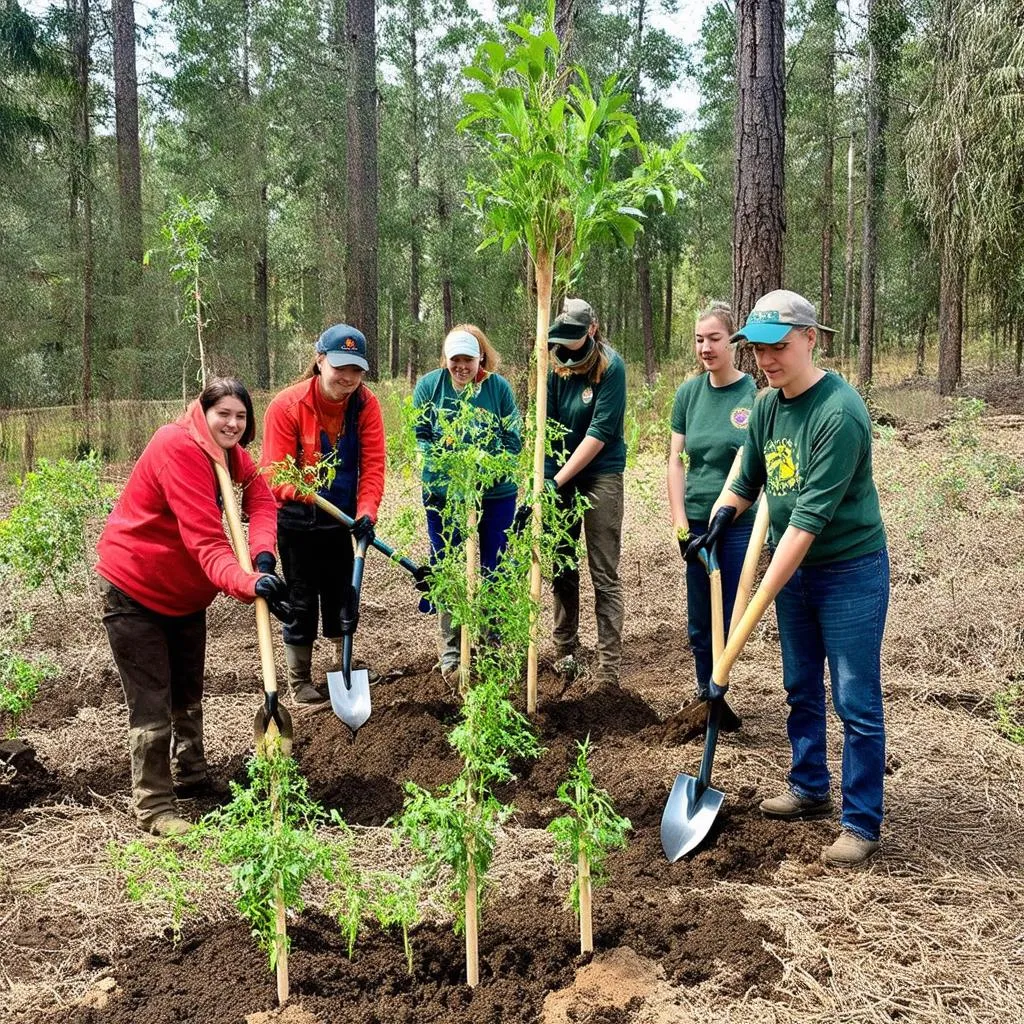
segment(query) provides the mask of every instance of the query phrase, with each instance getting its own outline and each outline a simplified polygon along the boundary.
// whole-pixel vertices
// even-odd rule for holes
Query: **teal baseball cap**
[[[834,329],[818,323],[815,305],[795,292],[780,289],[768,293],[759,299],[749,314],[743,327],[731,337],[730,341],[745,341],[749,343],[775,345],[782,341],[791,329],[811,327],[835,334]]]

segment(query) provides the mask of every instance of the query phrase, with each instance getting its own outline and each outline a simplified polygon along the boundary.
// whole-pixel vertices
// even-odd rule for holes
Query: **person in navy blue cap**
[[[342,616],[349,596],[353,564],[352,538],[372,537],[385,482],[385,433],[379,401],[363,381],[368,368],[365,335],[355,327],[342,323],[326,328],[317,341],[313,360],[302,379],[277,394],[265,413],[262,464],[266,468],[291,456],[300,467],[313,466],[323,457],[336,455],[334,480],[320,494],[356,521],[351,532],[286,483],[271,487],[278,505],[278,546],[295,613],[295,622],[283,630],[289,681],[294,701],[310,705],[327,700],[325,689],[313,686],[311,672],[312,653],[320,619],[323,637],[336,644],[329,669],[341,668]]]

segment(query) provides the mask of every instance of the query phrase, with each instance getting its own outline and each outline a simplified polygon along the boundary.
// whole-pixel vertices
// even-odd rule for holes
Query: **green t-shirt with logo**
[[[744,444],[756,390],[755,382],[750,375],[744,374],[736,381],[723,387],[712,387],[710,375],[705,372],[684,382],[676,392],[671,415],[671,431],[685,436],[685,451],[688,457],[684,505],[687,518],[692,521],[708,521],[711,507],[721,492],[738,448]],[[744,523],[753,519],[753,507],[738,520]]]
[[[826,564],[870,554],[885,547],[886,538],[872,472],[871,424],[867,408],[857,391],[838,375],[830,372],[805,392],[787,400],[778,389],[769,390],[755,401],[739,474],[730,487],[735,494],[748,500],[756,496],[763,485],[769,503],[771,544],[777,545],[789,524],[816,535],[803,564]]]
[[[564,464],[586,436],[594,437],[604,442],[604,447],[577,477],[581,480],[601,474],[622,473],[625,467],[626,449],[624,437],[624,419],[626,403],[626,375],[624,362],[617,353],[605,345],[609,364],[600,381],[592,383],[585,374],[559,375],[553,371],[548,374],[548,418],[568,430],[564,438],[554,444],[555,458],[548,456],[545,461],[546,473],[551,475]]]

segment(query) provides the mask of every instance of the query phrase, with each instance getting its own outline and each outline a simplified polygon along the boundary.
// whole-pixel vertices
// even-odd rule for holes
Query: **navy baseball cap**
[[[369,369],[366,357],[367,345],[365,337],[361,331],[347,324],[336,324],[326,329],[320,336],[315,347],[317,353],[326,355],[328,363],[335,368],[350,365],[355,366],[365,371]]]

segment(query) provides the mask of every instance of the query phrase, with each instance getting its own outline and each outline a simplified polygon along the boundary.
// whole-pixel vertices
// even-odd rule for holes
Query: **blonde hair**
[[[465,323],[455,325],[448,334],[458,331],[465,331],[472,335],[478,342],[480,349],[480,364],[482,369],[489,373],[496,373],[500,364],[500,356],[485,334],[480,328],[472,324]],[[444,354],[443,341],[439,366],[443,369],[448,369],[448,361]]]
[[[696,324],[707,318],[715,318],[720,322],[730,337],[737,331],[733,312],[729,303],[717,299],[697,313]]]

